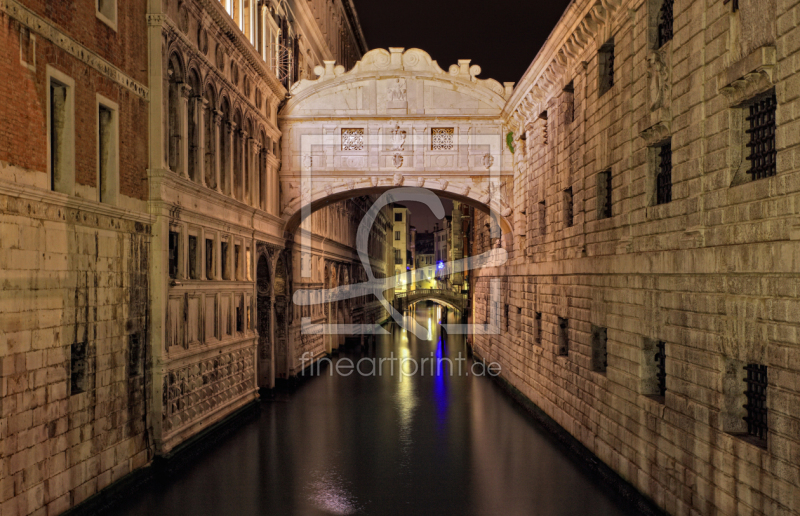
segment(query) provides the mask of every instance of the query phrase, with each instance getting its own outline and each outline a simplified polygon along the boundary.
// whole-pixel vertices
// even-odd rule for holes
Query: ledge
[[[773,74],[776,64],[776,48],[772,46],[764,46],[743,58],[730,65],[717,76],[717,88],[728,100],[731,107],[740,104],[752,96],[767,90],[774,85]]]

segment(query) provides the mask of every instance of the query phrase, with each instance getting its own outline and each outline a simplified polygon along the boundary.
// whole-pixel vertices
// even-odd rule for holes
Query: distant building
[[[411,228],[409,224],[410,209],[402,205],[396,204],[393,207],[393,236],[394,264],[395,276],[399,278],[400,284],[396,285],[395,292],[401,292],[406,291],[409,280],[409,276],[408,272],[412,266],[409,253],[409,237],[411,233]]]

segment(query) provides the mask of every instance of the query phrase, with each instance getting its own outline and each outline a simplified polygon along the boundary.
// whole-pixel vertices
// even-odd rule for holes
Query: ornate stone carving
[[[445,180],[441,182],[441,190],[443,191],[447,190],[447,189],[449,185],[449,181]]]
[[[355,185],[355,183],[353,179],[351,179],[346,182],[346,183],[348,190],[353,190]]]
[[[308,154],[303,156],[302,160],[302,164],[304,168],[309,169],[312,167],[313,163],[313,156]]]
[[[417,180],[417,186],[421,188],[422,187],[424,186],[426,179],[423,177],[419,177]]]
[[[225,57],[225,53],[223,47],[218,42],[215,51],[215,64],[219,70],[224,71],[225,66],[224,65]]]
[[[404,161],[404,157],[401,154],[397,153],[393,156],[392,161],[394,166],[398,169],[402,167]]]
[[[395,103],[403,103],[407,102],[407,88],[405,79],[398,78],[391,84],[387,90],[387,99],[390,104]]]
[[[197,41],[199,50],[205,55],[209,54],[208,53],[208,38],[207,31],[204,27],[199,27],[198,30]]]
[[[482,161],[483,166],[487,169],[489,169],[493,166],[494,162],[494,157],[490,154],[488,153],[483,156]]]
[[[373,187],[377,187],[379,182],[379,178],[374,176],[370,178],[370,182]]]
[[[650,100],[650,109],[654,111],[665,105],[665,101],[669,96],[669,70],[665,62],[665,57],[661,51],[651,53],[648,57],[648,67],[647,71]]]
[[[393,177],[393,184],[396,186],[402,186],[404,182],[404,176],[400,173],[395,173]]]
[[[390,150],[397,151],[403,151],[407,133],[405,130],[401,130],[399,124],[395,128],[391,130],[392,149]]]
[[[230,69],[231,73],[230,74],[230,78],[235,87],[239,85],[239,70],[238,65],[236,62],[232,62],[231,65]]]
[[[178,17],[178,25],[181,31],[187,34],[189,26],[189,18],[188,11],[182,1],[179,6]]]

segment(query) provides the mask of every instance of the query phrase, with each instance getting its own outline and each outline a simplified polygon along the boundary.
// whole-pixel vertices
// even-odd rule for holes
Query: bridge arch
[[[513,83],[501,84],[491,79],[477,79],[481,68],[464,59],[444,70],[425,52],[419,49],[390,48],[369,51],[349,72],[331,60],[316,68],[317,80],[301,80],[291,88],[290,95],[279,116],[283,130],[280,210],[286,232],[291,233],[299,227],[304,206],[311,212],[336,201],[366,195],[378,195],[394,187],[407,186],[426,188],[443,197],[463,202],[483,211],[496,214],[502,233],[512,233],[513,148],[506,145],[507,126],[502,117],[502,110],[513,89]]]

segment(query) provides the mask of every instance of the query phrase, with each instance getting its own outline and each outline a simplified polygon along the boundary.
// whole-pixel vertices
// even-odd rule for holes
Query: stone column
[[[195,108],[195,119],[197,136],[196,157],[196,163],[195,172],[198,178],[197,182],[203,186],[206,186],[205,179],[205,153],[206,155],[205,140],[206,108],[208,101],[201,97],[195,97],[193,100]]]
[[[191,93],[191,87],[185,83],[178,84],[180,95],[180,99],[178,107],[179,111],[178,115],[180,126],[180,137],[181,135],[178,171],[183,178],[188,178],[188,160],[189,152],[188,123],[188,107],[189,97]]]
[[[237,197],[241,202],[248,203],[248,187],[247,174],[249,174],[248,159],[248,147],[249,135],[247,131],[243,130],[241,132],[241,144],[239,168],[240,174],[240,190]]]
[[[221,171],[222,167],[221,160],[221,147],[218,143],[222,141],[223,134],[222,123],[222,112],[214,110],[214,118],[215,130],[214,139],[217,143],[214,156],[214,165],[215,189],[217,192],[222,193],[221,186]]]
[[[259,164],[258,165],[259,155],[259,149],[260,147],[255,139],[251,138],[249,141],[250,145],[249,144],[250,151],[248,155],[250,162],[248,169],[249,179],[248,204],[254,207],[258,207],[257,184],[257,180]]]

